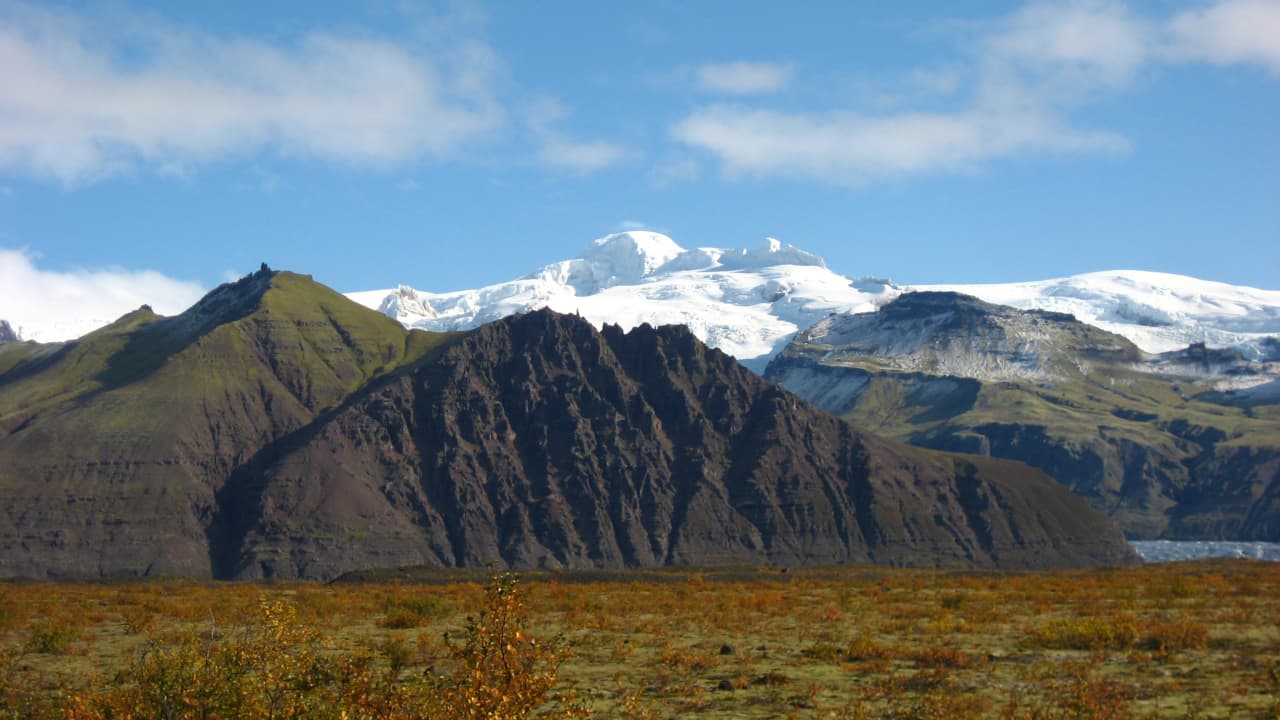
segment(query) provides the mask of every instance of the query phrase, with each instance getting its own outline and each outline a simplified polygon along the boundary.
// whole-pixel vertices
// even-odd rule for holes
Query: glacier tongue
[[[949,290],[973,295],[985,301],[1025,309],[1037,309],[1071,313],[1080,320],[1126,337],[1146,351],[1158,354],[1201,342],[1211,347],[1237,347],[1251,359],[1266,354],[1270,336],[1280,335],[1280,291],[1262,290],[1170,274],[1141,271],[1110,271],[1032,282],[992,284],[897,286],[882,277],[849,278],[829,270],[822,258],[769,237],[756,249],[683,248],[665,234],[632,230],[599,238],[575,258],[549,264],[519,279],[471,290],[435,294],[407,288],[349,293],[351,299],[388,314],[408,326],[435,331],[467,329],[508,315],[546,307],[564,313],[577,313],[598,326],[611,322],[627,329],[640,325],[684,324],[708,344],[729,353],[758,371],[796,334],[830,315],[873,311],[904,292],[915,290]]]

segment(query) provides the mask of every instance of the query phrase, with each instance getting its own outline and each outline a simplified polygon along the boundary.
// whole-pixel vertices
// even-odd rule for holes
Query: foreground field
[[[0,584],[0,718],[158,717],[227,718],[238,712],[263,717],[445,717],[462,715],[486,697],[513,708],[558,696],[565,701],[541,706],[562,716],[641,718],[1280,718],[1280,563],[1209,561],[1117,570],[1031,574],[983,574],[852,568],[786,572],[772,569],[694,572],[526,574],[517,585],[474,573],[438,573],[335,584],[207,584],[179,581],[119,584]],[[504,686],[493,679],[512,670]]]

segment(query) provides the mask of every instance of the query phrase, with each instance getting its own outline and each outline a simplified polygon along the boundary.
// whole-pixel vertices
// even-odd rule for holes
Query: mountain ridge
[[[1274,390],[1280,366],[1266,344],[1262,359],[1251,360],[1235,350],[1213,350],[1200,345],[1169,353],[1144,354],[1131,341],[1059,313],[1010,309],[949,291],[905,294],[874,313],[833,316],[802,333],[767,367],[766,376],[827,410],[866,427],[921,446],[1016,459],[1045,470],[1117,520],[1132,538],[1274,540],[1280,536],[1280,507],[1273,499],[1280,488],[1280,410]]]
[[[223,578],[300,577],[327,579],[352,569],[410,564],[611,567],[706,563],[811,564],[857,562],[956,567],[1067,567],[1136,561],[1114,525],[1038,471],[1013,463],[916,449],[858,431],[771,385],[681,328],[595,329],[581,318],[544,311],[515,316],[466,333],[434,334],[407,329],[302,275],[266,269],[218,289],[184,314],[164,319],[144,308],[77,341],[53,347],[19,343],[20,358],[0,368],[0,576],[80,577],[168,574]]]
[[[704,341],[729,353],[758,372],[798,333],[829,315],[871,311],[910,291],[956,291],[1012,307],[1071,313],[1086,323],[1123,335],[1149,353],[1170,352],[1198,342],[1215,347],[1236,347],[1255,358],[1268,337],[1280,334],[1280,291],[1263,290],[1150,271],[1105,271],[1034,282],[955,285],[939,284],[899,285],[880,277],[847,278],[829,269],[820,257],[769,238],[756,250],[709,248],[684,249],[660,233],[633,231],[601,237],[576,258],[548,265],[519,279],[471,290],[431,293],[409,287],[348,293],[350,298],[402,321],[406,326],[429,330],[460,330],[510,314],[543,307],[584,316],[599,328],[608,322],[632,328],[642,323],[687,325]]]
[[[822,258],[769,237],[755,249],[683,248],[661,232],[630,231],[601,237],[574,258],[544,265],[513,280],[470,290],[433,293],[409,285],[346,293],[351,299],[396,318],[409,327],[433,331],[460,331],[514,313],[545,307],[585,317],[599,328],[608,322],[623,326],[685,324],[704,340],[760,373],[796,332],[808,328],[829,314],[869,311],[908,291],[954,290],[1013,307],[1068,312],[1093,325],[1124,335],[1149,353],[1170,352],[1201,342],[1212,348],[1235,347],[1254,359],[1269,336],[1280,336],[1280,290],[1264,290],[1151,271],[1103,271],[1041,281],[977,284],[896,284],[884,277],[846,277],[828,268]],[[107,324],[93,307],[77,308],[75,317],[39,322],[31,311],[42,299],[32,298],[30,308],[0,308],[0,313],[26,339],[65,341]]]

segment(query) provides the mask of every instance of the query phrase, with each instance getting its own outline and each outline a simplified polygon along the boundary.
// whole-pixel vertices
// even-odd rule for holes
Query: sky
[[[26,314],[34,303],[116,314],[148,302],[163,313],[178,312],[206,289],[267,264],[310,274],[342,292],[408,285],[435,292],[502,282],[578,253],[596,238],[629,228],[663,231],[685,247],[756,247],[767,235],[822,256],[836,272],[913,284],[1032,280],[1107,269],[1150,269],[1269,289],[1280,286],[1280,0],[997,2],[612,2],[153,2],[0,2],[0,318]]]

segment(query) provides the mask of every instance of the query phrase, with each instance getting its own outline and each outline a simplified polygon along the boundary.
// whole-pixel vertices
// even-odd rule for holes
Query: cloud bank
[[[109,323],[147,303],[159,314],[170,315],[183,311],[202,296],[206,290],[196,283],[174,279],[154,271],[116,268],[96,269],[79,269],[63,272],[38,268],[32,254],[24,250],[0,249],[0,318],[8,321],[24,340],[47,342],[73,339]]]
[[[362,166],[392,166],[449,153],[465,141],[500,124],[503,114],[487,94],[482,71],[488,55],[471,51],[465,71],[442,60],[419,56],[391,42],[363,36],[316,32],[284,45],[243,37],[229,37],[148,23],[121,23],[111,31],[98,30],[85,17],[15,5],[0,13],[0,168],[76,185],[143,166],[178,173],[191,165],[264,151]]]
[[[1280,75],[1280,3],[1275,0],[1229,0],[1201,9],[1179,13],[1170,24],[1170,50],[1174,58],[1203,61],[1219,64],[1252,63],[1264,66],[1273,74]]]
[[[835,183],[858,184],[886,176],[942,170],[963,170],[987,159],[1029,151],[1124,151],[1129,147],[1125,138],[1102,132],[1082,132],[1059,126],[1054,118],[1033,112],[998,112],[983,110],[955,114],[925,113],[872,116],[843,112],[816,114],[787,113],[733,106],[709,106],[689,116],[674,127],[673,136],[683,142],[715,153],[728,176],[773,175],[824,180]]]
[[[1116,153],[1130,150],[1130,140],[1112,131],[1077,126],[1073,112],[1107,95],[1125,91],[1147,66],[1179,62],[1250,63],[1280,74],[1280,0],[1223,0],[1161,20],[1137,15],[1121,2],[1079,0],[1065,3],[1034,2],[997,21],[968,26],[958,39],[969,55],[959,70],[916,68],[908,78],[942,79],[947,82],[911,83],[925,90],[921,109],[905,108],[892,112],[846,107],[819,111],[783,110],[761,105],[715,103],[696,108],[670,126],[669,135],[675,141],[713,156],[728,178],[775,176],[851,185],[906,176],[973,170],[990,160],[1036,153]],[[724,91],[750,92],[781,89],[782,84],[744,63],[714,67],[712,86],[720,82]]]

